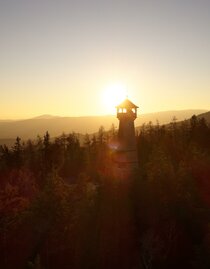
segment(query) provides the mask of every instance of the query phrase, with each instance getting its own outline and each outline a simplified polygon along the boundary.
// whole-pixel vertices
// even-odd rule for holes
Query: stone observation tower
[[[117,117],[119,120],[118,143],[118,149],[117,149],[115,162],[116,162],[118,167],[122,172],[123,170],[126,172],[131,172],[138,167],[138,161],[136,143],[135,133],[134,122],[137,117],[137,110],[138,106],[137,106],[127,99],[125,99],[122,103],[117,106]]]

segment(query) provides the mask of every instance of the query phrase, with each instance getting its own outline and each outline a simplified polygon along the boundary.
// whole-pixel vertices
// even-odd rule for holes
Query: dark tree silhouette
[[[158,122],[155,126],[151,123],[142,125],[136,135],[139,163],[139,169],[127,182],[123,182],[112,175],[112,163],[113,146],[117,141],[117,132],[114,126],[107,132],[100,126],[98,133],[93,135],[86,134],[82,142],[75,133],[62,135],[53,139],[47,131],[43,137],[38,136],[35,141],[28,140],[23,144],[18,136],[13,147],[9,148],[4,145],[0,145],[0,268],[72,268],[79,269],[154,268],[210,268],[210,126],[205,120],[193,116],[189,121],[179,122],[174,118],[170,124],[161,126]]]

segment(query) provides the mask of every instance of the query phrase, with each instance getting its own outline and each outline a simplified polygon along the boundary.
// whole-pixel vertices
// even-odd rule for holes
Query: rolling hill
[[[25,140],[30,138],[33,139],[39,135],[43,136],[43,134],[48,130],[52,138],[53,137],[58,136],[64,132],[69,133],[73,132],[83,134],[88,133],[92,133],[97,132],[100,126],[104,126],[107,131],[111,127],[112,123],[116,126],[118,126],[118,121],[116,116],[98,116],[76,117],[62,117],[47,115],[43,115],[38,117],[30,119],[22,120],[0,120],[0,144],[13,144],[15,138],[18,136]],[[185,119],[189,119],[193,114],[199,115],[198,114],[205,116],[210,122],[210,112],[206,112],[205,110],[196,110],[190,109],[192,110],[168,111],[145,114],[139,114],[139,115],[135,122],[135,125],[138,126],[151,121],[155,124],[158,120],[160,124],[166,124],[170,122],[174,116],[180,121]]]
[[[204,118],[209,124],[210,122],[210,111],[203,113],[198,115],[198,118]]]

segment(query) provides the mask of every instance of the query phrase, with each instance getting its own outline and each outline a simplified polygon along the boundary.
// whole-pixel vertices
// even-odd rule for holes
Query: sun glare
[[[102,99],[103,103],[106,108],[106,112],[109,113],[114,113],[115,111],[115,106],[117,105],[125,99],[127,94],[126,86],[120,83],[117,83],[106,86],[103,90],[102,95]]]

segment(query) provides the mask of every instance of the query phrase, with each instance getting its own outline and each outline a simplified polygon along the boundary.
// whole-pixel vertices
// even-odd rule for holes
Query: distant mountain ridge
[[[56,116],[48,114],[44,114],[33,118],[31,119],[49,119],[56,118],[60,118],[60,116]]]
[[[9,141],[14,139],[18,136],[25,140],[30,138],[33,139],[37,137],[37,135],[43,136],[46,131],[50,132],[51,137],[54,137],[60,135],[64,132],[68,134],[69,133],[73,132],[82,134],[89,133],[89,134],[97,132],[100,126],[104,126],[106,130],[110,129],[111,125],[114,124],[117,128],[118,124],[118,119],[114,116],[97,116],[75,117],[63,117],[48,115],[43,115],[30,119],[22,120],[4,121],[0,121],[0,144],[4,144],[1,141],[6,139]],[[175,116],[179,122],[180,121],[188,119],[193,115],[204,115],[210,123],[210,112],[206,112],[206,110],[196,109],[192,110],[168,111],[160,112],[144,114],[139,113],[138,117],[135,122],[135,126],[137,127],[143,124],[152,121],[155,125],[157,121],[161,124],[166,124],[172,121],[172,118]]]

